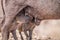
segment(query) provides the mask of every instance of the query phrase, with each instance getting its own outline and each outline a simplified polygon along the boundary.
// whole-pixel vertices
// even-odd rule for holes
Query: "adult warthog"
[[[31,11],[34,13],[30,15],[32,15],[36,18],[41,19],[39,20],[43,19],[41,20],[46,19],[60,19],[60,0],[3,0],[3,4],[5,15],[5,20],[4,24],[2,28],[2,35],[3,39],[1,40],[7,40],[7,35],[8,29],[13,19],[18,13],[20,11],[27,6],[33,7],[32,8],[36,11]]]

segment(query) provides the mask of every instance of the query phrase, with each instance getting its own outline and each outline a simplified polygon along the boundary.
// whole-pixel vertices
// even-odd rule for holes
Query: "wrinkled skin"
[[[60,19],[60,0],[4,0],[3,3],[4,8],[5,12],[5,20],[4,24],[2,28],[2,35],[3,39],[1,40],[7,40],[7,37],[8,29],[13,19],[17,14],[20,10],[21,11],[24,7],[29,6],[34,8],[32,9],[36,10],[34,11],[35,15],[32,15],[35,17],[36,15],[36,18],[41,19]],[[36,12],[36,13],[35,14],[35,12]],[[12,15],[13,15],[13,16],[12,17]]]

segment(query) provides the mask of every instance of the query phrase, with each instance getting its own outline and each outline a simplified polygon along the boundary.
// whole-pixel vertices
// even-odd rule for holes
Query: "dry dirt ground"
[[[33,32],[33,38],[32,36],[33,40],[41,40],[39,39],[44,40],[60,40],[60,20],[45,20],[43,21],[42,21],[40,25],[35,27],[34,31]],[[14,39],[11,33],[10,32],[10,36],[9,40],[14,40]],[[16,34],[19,40],[21,40],[20,37],[19,33],[20,32],[16,31],[18,33]],[[22,33],[22,34],[24,38],[24,40],[26,40],[26,38],[23,32]],[[0,40],[2,39],[1,34],[0,35]]]
[[[60,20],[45,20],[41,22],[41,24],[40,25],[35,27],[34,31],[33,31],[33,40],[40,40],[41,39],[41,40],[60,40]],[[1,23],[3,17],[3,13],[1,8],[1,4],[0,4],[0,23]],[[10,37],[9,40],[14,40],[12,34],[10,33]],[[17,30],[17,34],[16,34],[19,40],[22,40],[20,39],[20,36]],[[26,39],[26,37],[25,37],[24,33],[22,32],[22,35],[23,35],[24,39]],[[0,33],[0,40],[2,39],[1,33]],[[1,1],[1,0],[0,0]],[[1,2],[0,3],[1,3]]]

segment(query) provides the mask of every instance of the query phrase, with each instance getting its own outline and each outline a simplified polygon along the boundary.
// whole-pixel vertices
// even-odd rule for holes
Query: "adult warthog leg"
[[[7,33],[9,29],[9,27],[12,22],[14,18],[17,14],[18,12],[22,10],[25,6],[22,6],[11,3],[12,4],[9,3],[8,5],[4,7],[5,13],[5,20],[4,24],[2,28],[2,40],[8,40],[7,35]],[[5,5],[6,5],[6,4],[5,3]]]

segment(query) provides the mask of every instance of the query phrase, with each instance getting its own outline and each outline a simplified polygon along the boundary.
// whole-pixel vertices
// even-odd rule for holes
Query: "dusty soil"
[[[10,32],[9,40],[14,40],[13,36]],[[22,40],[21,39],[19,34],[17,30],[17,34],[16,34],[18,38],[18,40]],[[25,40],[26,40],[26,37],[22,31],[22,35],[24,39]],[[2,40],[2,36],[0,32],[0,40]],[[35,35],[35,38],[31,39],[34,40],[38,40]]]

